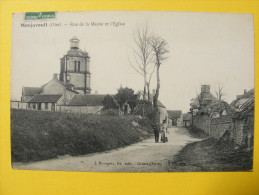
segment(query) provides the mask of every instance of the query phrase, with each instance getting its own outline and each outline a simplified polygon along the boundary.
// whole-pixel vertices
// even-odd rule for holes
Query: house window
[[[48,103],[45,103],[45,109],[48,110]]]
[[[55,111],[55,103],[52,103],[51,108],[52,111]]]
[[[78,62],[74,61],[74,72],[78,71],[77,70],[77,63]]]
[[[36,109],[36,103],[33,103],[33,109]]]
[[[78,61],[78,72],[80,72],[80,61]]]

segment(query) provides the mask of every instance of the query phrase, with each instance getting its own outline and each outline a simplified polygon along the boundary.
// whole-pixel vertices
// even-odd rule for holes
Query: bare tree
[[[224,89],[223,84],[220,84],[220,82],[216,88],[215,92],[217,97],[217,100],[221,101],[223,96],[226,95],[224,93]]]
[[[165,55],[169,52],[168,47],[168,43],[162,38],[158,36],[152,36],[149,40],[149,44],[151,45],[153,53],[154,53],[154,61],[156,69],[157,84],[155,94],[153,98],[153,105],[155,113],[154,118],[155,128],[159,128],[160,119],[158,107],[157,103],[159,95],[160,87],[160,75],[159,73],[160,67],[163,61],[165,61],[168,57]]]
[[[136,46],[137,47],[132,49],[133,51],[133,63],[130,59],[130,64],[134,70],[138,73],[143,76],[144,82],[143,99],[146,99],[146,94],[148,89],[148,100],[150,100],[150,95],[149,91],[150,81],[153,74],[152,67],[148,66],[152,60],[154,55],[152,53],[152,48],[148,41],[150,38],[150,36],[147,25],[142,28],[138,28],[134,34],[134,41]],[[148,81],[147,77],[149,77]]]

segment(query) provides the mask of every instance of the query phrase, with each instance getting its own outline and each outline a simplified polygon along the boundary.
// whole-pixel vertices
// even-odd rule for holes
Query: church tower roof
[[[67,55],[74,57],[88,57],[88,53],[84,51],[83,51],[79,48],[79,44],[80,40],[75,36],[73,36],[70,40],[70,49],[67,53]]]

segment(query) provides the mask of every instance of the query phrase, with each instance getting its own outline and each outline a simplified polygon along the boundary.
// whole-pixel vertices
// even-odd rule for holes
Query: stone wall
[[[213,118],[211,119],[210,130],[210,136],[218,139],[219,138],[228,130],[230,130],[232,123],[232,119],[228,116],[222,116],[218,118]]]
[[[194,118],[193,122],[193,126],[204,131],[205,133],[211,137],[219,139],[217,138],[219,138],[227,131],[225,130],[230,130],[231,125],[232,123],[232,119],[228,116],[222,116],[218,118],[211,118],[207,115],[206,114],[202,115],[196,115]]]
[[[101,109],[102,111],[103,106],[70,106],[58,105],[57,107],[57,111],[62,112],[74,113],[91,114],[100,114]]]
[[[207,115],[198,115],[194,116],[193,122],[193,126],[204,131],[207,135],[210,135],[210,122],[211,118]]]
[[[16,109],[28,109],[28,103],[27,102],[15,101],[11,101],[10,104],[11,108]]]

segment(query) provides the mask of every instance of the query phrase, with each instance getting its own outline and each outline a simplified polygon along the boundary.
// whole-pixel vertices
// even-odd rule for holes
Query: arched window
[[[78,71],[77,70],[77,63],[78,62],[74,61],[74,72]]]
[[[78,61],[78,72],[80,72],[80,61]]]

